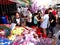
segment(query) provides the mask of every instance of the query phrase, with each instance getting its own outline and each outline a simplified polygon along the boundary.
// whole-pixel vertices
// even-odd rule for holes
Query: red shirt
[[[6,18],[8,21],[8,16],[6,14]]]
[[[54,16],[58,13],[57,12],[56,10],[52,10],[54,11],[52,12]]]

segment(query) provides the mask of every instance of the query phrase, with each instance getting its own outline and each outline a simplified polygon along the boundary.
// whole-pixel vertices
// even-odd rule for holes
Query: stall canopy
[[[17,3],[21,5],[21,6],[25,6],[30,5],[32,4],[31,0],[9,0],[9,1]]]
[[[30,0],[0,0],[0,13],[4,12],[8,13],[12,12],[16,12],[17,10],[17,5],[15,4],[19,4],[19,6],[23,6],[24,7],[30,4]]]
[[[15,13],[13,12],[17,11],[16,3],[12,1],[8,0],[0,0],[0,14],[4,13],[2,12],[9,13]]]
[[[0,0],[0,4],[5,5],[15,3],[17,3],[23,6],[24,4],[25,6],[31,4],[31,1],[29,0]]]
[[[16,3],[9,0],[0,0],[0,4],[5,5],[7,5],[9,4]]]

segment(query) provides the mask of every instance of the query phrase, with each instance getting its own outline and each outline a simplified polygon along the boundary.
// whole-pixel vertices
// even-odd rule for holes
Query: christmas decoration
[[[7,38],[10,34],[10,28],[4,25],[5,26],[0,26],[0,32],[2,28],[5,33],[5,35]]]

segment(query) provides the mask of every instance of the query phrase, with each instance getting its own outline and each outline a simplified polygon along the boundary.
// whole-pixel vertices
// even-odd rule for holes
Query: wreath
[[[8,37],[10,34],[10,28],[6,26],[0,26],[0,32],[2,28],[5,32],[5,36]]]

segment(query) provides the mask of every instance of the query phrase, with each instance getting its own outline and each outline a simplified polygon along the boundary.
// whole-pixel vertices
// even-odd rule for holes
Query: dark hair
[[[52,10],[52,8],[48,8],[48,10]]]
[[[27,11],[30,11],[30,9],[27,9]]]
[[[37,11],[38,19],[41,19],[41,15],[40,14],[42,13],[41,10],[39,10]],[[40,12],[40,13],[39,14],[39,12]]]
[[[15,13],[21,14],[19,12],[14,13],[17,14]]]
[[[36,13],[34,13],[34,16],[38,14]]]
[[[41,10],[38,10],[37,13],[40,13],[38,12],[42,13]]]
[[[48,9],[46,9],[45,12],[45,14],[48,14]]]
[[[52,12],[49,12],[49,17],[50,15],[54,16]]]

